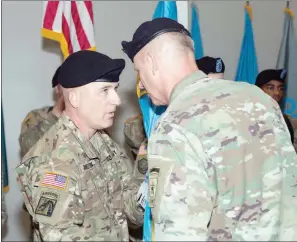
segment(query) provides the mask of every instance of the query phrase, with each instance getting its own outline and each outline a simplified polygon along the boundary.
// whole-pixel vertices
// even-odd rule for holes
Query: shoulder
[[[54,152],[30,159],[15,169],[18,175],[18,180],[23,189],[22,192],[26,194],[25,199],[28,210],[32,216],[34,215],[37,221],[40,223],[55,225],[61,220],[62,213],[70,207],[69,205],[65,207],[65,203],[71,203],[75,194],[79,194],[79,173],[71,163],[72,157],[64,154],[63,155]]]
[[[131,148],[139,148],[141,144],[145,138],[145,134],[143,124],[143,119],[141,115],[137,115],[126,120],[124,124],[124,133],[126,140],[128,144]]]
[[[27,184],[32,192],[37,187],[51,187],[55,189],[59,189],[63,191],[67,189],[68,185],[67,184],[72,181],[72,183],[77,181],[79,177],[77,170],[74,166],[73,161],[74,157],[71,151],[61,148],[55,150],[51,152],[45,153],[39,156],[30,157],[26,159],[23,159],[22,163],[16,167],[16,172],[18,176],[18,181],[23,184]]]
[[[21,132],[25,132],[28,128],[36,126],[40,121],[41,120],[45,118],[51,107],[47,107],[49,106],[33,110],[28,113],[22,122],[21,128]]]
[[[31,137],[27,136],[28,140],[36,135],[36,141],[25,156],[24,156],[23,160],[26,160],[32,157],[40,156],[44,153],[59,152],[63,152],[60,154],[64,154],[63,153],[66,148],[69,152],[73,152],[74,148],[69,148],[75,146],[75,147],[79,146],[77,141],[72,134],[71,130],[64,126],[62,122],[56,122],[53,126],[49,128],[46,132],[42,133],[37,130],[31,133]],[[40,133],[42,136],[37,137]],[[25,136],[20,136],[23,137]]]

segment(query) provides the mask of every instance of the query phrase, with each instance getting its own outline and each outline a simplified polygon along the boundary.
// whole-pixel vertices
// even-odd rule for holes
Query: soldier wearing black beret
[[[27,186],[32,189],[22,189],[27,209],[36,224],[35,232],[41,236],[40,241],[88,240],[93,241],[129,241],[128,221],[137,226],[143,225],[143,209],[138,198],[143,194],[138,192],[140,184],[134,181],[130,167],[131,162],[122,149],[103,131],[112,125],[116,109],[120,104],[120,99],[117,93],[118,82],[125,65],[124,59],[113,59],[103,54],[93,51],[84,50],[71,54],[61,65],[58,76],[58,83],[62,86],[65,103],[65,110],[57,122],[37,143],[23,158],[21,163],[16,169],[21,187]]]
[[[277,102],[278,102],[280,105],[283,100],[284,96],[284,91],[285,83],[287,72],[285,69],[266,69],[268,70],[264,70],[258,74],[255,85],[262,89],[262,90],[270,96]],[[295,137],[293,125],[290,120],[292,118],[287,115],[283,113],[283,115],[290,133],[291,137],[292,143],[294,143],[294,135]]]
[[[224,79],[225,66],[223,61],[221,58],[217,58],[206,56],[196,60],[197,67],[198,65],[199,70],[203,71],[205,74],[212,78],[217,79]]]
[[[166,18],[158,18],[140,25],[135,32],[131,41],[123,41],[122,45],[125,52],[134,64],[134,69],[139,73],[140,81],[155,105],[166,105],[167,109],[162,115],[149,137],[147,149],[148,165],[148,202],[152,213],[153,227],[152,232],[154,241],[245,240],[255,240],[260,237],[264,240],[296,240],[297,235],[295,223],[296,218],[291,215],[297,212],[297,204],[296,190],[291,188],[296,184],[297,157],[292,145],[285,122],[280,115],[279,105],[253,84],[210,78],[198,68],[195,59],[193,42],[188,31],[176,21]],[[267,214],[260,211],[263,206],[260,202],[272,204]],[[269,200],[265,198],[269,192]]]

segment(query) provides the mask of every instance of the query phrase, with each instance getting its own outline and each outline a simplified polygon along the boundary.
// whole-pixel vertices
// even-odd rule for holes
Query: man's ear
[[[77,88],[75,89],[73,89],[69,90],[69,95],[68,93],[69,101],[70,105],[75,108],[78,108],[79,104],[80,92]]]
[[[154,76],[158,70],[157,62],[155,56],[154,57],[151,53],[147,53],[146,60],[149,65],[150,71],[151,71]]]

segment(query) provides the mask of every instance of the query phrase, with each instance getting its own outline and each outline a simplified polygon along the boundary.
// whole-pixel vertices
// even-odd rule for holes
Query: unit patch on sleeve
[[[59,198],[59,196],[57,193],[49,191],[44,191],[46,192],[42,192],[36,209],[35,212],[35,214],[51,217],[54,211],[56,205]]]
[[[66,189],[68,181],[68,177],[63,175],[58,174],[53,172],[48,172],[44,174],[42,181],[40,184],[40,186],[44,186],[54,188],[52,189],[64,190]]]

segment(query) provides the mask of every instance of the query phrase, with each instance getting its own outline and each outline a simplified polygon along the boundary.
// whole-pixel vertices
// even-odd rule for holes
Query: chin
[[[110,120],[105,123],[104,129],[110,128],[113,124],[113,122],[114,124],[113,119]]]
[[[156,106],[161,106],[166,105],[161,102],[157,100],[152,99],[152,103]]]
[[[109,121],[107,121],[103,123],[97,125],[96,128],[98,130],[103,130],[109,128],[113,125],[113,120]]]

